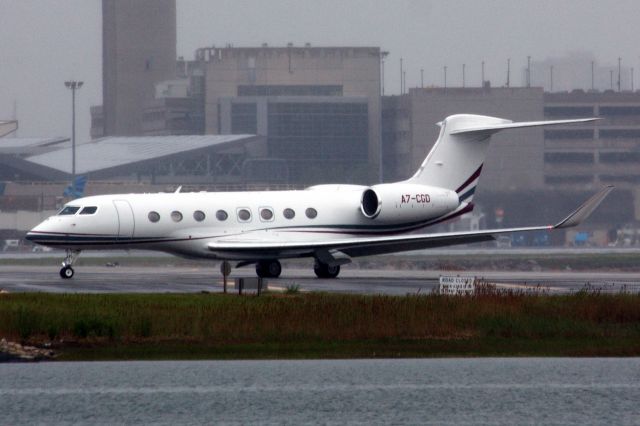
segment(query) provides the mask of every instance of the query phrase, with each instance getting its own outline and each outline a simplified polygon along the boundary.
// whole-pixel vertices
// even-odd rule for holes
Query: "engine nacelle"
[[[375,185],[362,191],[360,210],[364,216],[377,222],[394,224],[404,222],[428,220],[442,216],[456,209],[459,205],[459,199],[457,193],[448,189],[416,184],[394,183]]]

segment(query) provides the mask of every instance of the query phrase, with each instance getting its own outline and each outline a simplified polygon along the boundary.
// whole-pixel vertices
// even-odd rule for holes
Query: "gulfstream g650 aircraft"
[[[441,122],[439,138],[418,171],[406,181],[369,186],[347,185],[320,185],[297,191],[130,194],[93,196],[71,201],[56,215],[49,218],[30,231],[25,238],[39,244],[67,249],[60,276],[70,279],[74,273],[72,265],[82,249],[151,249],[188,257],[237,261],[239,266],[254,264],[260,277],[278,277],[281,272],[280,258],[314,257],[316,276],[323,278],[335,278],[342,264],[349,263],[351,257],[364,256],[492,240],[496,234],[564,228],[577,225],[596,208],[612,188],[606,186],[565,219],[555,225],[462,232],[409,234],[409,232],[454,218],[473,210],[472,200],[492,134],[505,129],[594,121],[590,119],[514,123],[504,119],[474,115],[453,115]]]

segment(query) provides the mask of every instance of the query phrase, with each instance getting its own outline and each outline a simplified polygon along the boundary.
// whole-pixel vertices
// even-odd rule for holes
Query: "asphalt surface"
[[[483,278],[501,288],[532,290],[542,288],[550,293],[565,293],[577,291],[588,286],[606,292],[617,292],[621,291],[640,292],[640,272],[623,273],[613,272],[592,272],[478,271],[448,272],[425,270],[358,269],[350,266],[344,267],[338,279],[317,279],[311,269],[288,269],[285,265],[281,278],[267,280],[269,288],[276,291],[295,285],[302,291],[322,291],[348,293],[401,295],[430,292],[437,287],[441,275],[459,275]],[[97,293],[112,293],[219,292],[223,290],[223,281],[217,264],[199,267],[128,266],[120,267],[92,266],[79,266],[75,268],[75,277],[66,280],[59,277],[59,267],[53,264],[49,266],[24,266],[10,265],[0,266],[0,289],[8,292]],[[233,288],[234,277],[255,277],[253,267],[235,269],[229,279],[229,290]]]

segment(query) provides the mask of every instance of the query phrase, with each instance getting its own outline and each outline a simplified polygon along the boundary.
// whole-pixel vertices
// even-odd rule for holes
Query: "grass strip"
[[[512,291],[490,291],[479,295],[459,297],[437,295],[377,296],[316,293],[289,295],[266,294],[260,297],[213,294],[61,294],[29,293],[0,295],[0,338],[35,345],[51,344],[67,360],[116,359],[244,359],[479,356],[640,356],[640,294],[603,294],[585,291],[567,295],[526,294]]]

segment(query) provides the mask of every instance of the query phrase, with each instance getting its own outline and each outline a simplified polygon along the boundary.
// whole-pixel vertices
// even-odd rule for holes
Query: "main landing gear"
[[[335,278],[339,275],[340,271],[340,265],[330,265],[317,261],[316,261],[314,265],[314,272],[318,278]]]
[[[277,260],[264,260],[266,261],[261,261],[256,264],[256,274],[261,278],[278,278],[282,271],[281,263]]]
[[[65,279],[69,279],[73,277],[74,273],[74,269],[72,267],[73,264],[77,259],[80,253],[80,250],[74,250],[66,249],[66,255],[65,259],[62,263],[62,267],[60,270],[60,274],[61,278]]]

